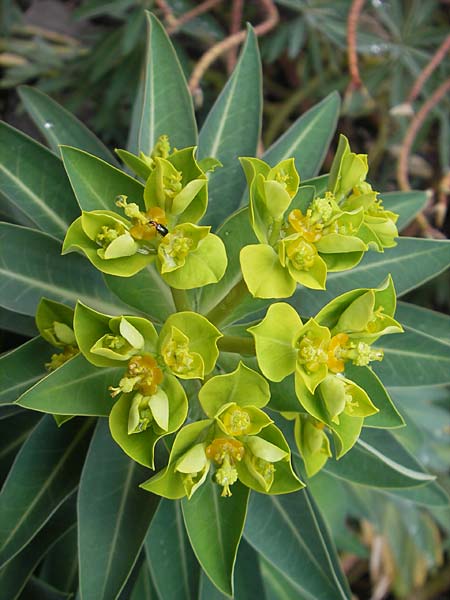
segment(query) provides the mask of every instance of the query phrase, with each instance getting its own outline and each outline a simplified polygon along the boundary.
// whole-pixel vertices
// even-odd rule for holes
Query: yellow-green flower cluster
[[[394,239],[397,234],[395,223],[397,216],[383,208],[382,203],[365,179],[368,169],[366,155],[357,155],[351,152],[346,138],[342,137],[330,176],[328,191],[322,196],[314,198],[314,188],[299,188],[300,180],[292,159],[285,160],[272,168],[261,160],[253,158],[241,158],[249,188],[249,208],[251,224],[260,244],[244,246],[239,255],[244,280],[253,296],[263,298],[280,298],[292,296],[298,283],[311,289],[325,289],[327,273],[346,270],[356,266],[370,246],[378,250],[395,245]]]
[[[223,276],[227,263],[225,248],[220,238],[210,233],[210,227],[196,225],[206,211],[208,200],[206,173],[195,159],[195,147],[171,151],[167,136],[161,137],[150,157],[142,154],[138,157],[122,150],[119,155],[146,180],[143,197],[129,198],[117,190],[117,198],[112,210],[97,210],[85,212],[69,227],[63,246],[63,253],[79,250],[100,270],[106,273],[123,277],[131,277],[153,262],[168,285],[178,289],[189,289],[217,282]]]

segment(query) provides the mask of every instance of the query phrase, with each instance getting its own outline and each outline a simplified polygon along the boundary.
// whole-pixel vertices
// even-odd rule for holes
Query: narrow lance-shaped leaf
[[[83,211],[104,210],[115,211],[125,216],[115,204],[116,199],[120,195],[128,196],[128,201],[143,205],[143,185],[122,171],[91,154],[69,146],[61,146],[61,152],[65,168],[79,205]]]
[[[163,27],[156,17],[148,13],[147,56],[145,71],[145,80],[142,103],[142,111],[138,141],[138,150],[150,154],[160,135],[168,135],[172,145],[179,148],[195,145],[197,140],[197,133],[193,105],[183,72],[175,51]]]
[[[7,407],[14,412],[7,414],[6,407],[2,407],[0,414],[0,438],[2,441],[0,452],[0,487],[6,478],[15,457],[22,445],[27,439],[30,433],[37,423],[42,417],[38,412],[22,410],[20,407]]]
[[[238,207],[245,185],[245,177],[238,160],[239,156],[252,156],[256,154],[261,125],[262,97],[261,83],[262,79],[260,60],[256,37],[252,28],[248,27],[247,39],[234,72],[211,109],[200,132],[199,141],[199,158],[213,157],[221,161],[223,167],[217,169],[209,176],[209,208],[204,220],[205,224],[217,226],[232,212]]]
[[[0,535],[0,564],[4,564],[14,556],[31,540],[67,497],[71,494],[78,484],[78,480],[87,446],[90,422],[75,420],[59,429],[50,415],[43,418],[21,449],[13,465],[0,495],[0,508],[2,516]]]
[[[169,598],[173,600],[194,600],[197,596],[198,582],[200,574],[198,564],[192,551],[185,529],[180,502],[168,500],[163,498],[160,503],[157,511],[149,529],[145,542],[147,560],[154,584],[158,592],[160,598]]]
[[[209,478],[196,492],[190,500],[183,499],[182,504],[184,520],[189,538],[200,565],[216,587],[226,594],[233,596],[233,574],[237,551],[246,516],[249,490],[238,481],[233,486],[233,496],[225,498],[220,497],[220,487]]]
[[[0,404],[8,404],[14,402],[26,390],[47,374],[45,364],[56,350],[40,337],[36,337],[8,353],[0,356],[0,380],[2,383],[0,390]]]
[[[106,420],[100,420],[98,424],[91,444],[81,478],[78,500],[79,527],[80,589],[83,600],[106,600],[116,598],[126,583],[140,552],[149,525],[160,499],[140,489],[138,484],[148,477],[148,471],[127,457],[111,438]]]
[[[405,228],[413,219],[425,206],[428,200],[427,192],[413,190],[405,192],[400,191],[396,192],[380,193],[380,198],[382,199],[385,209],[400,215],[396,224],[399,231]]]
[[[399,302],[397,306],[396,316],[397,320],[409,330],[415,332],[420,332],[436,339],[440,342],[450,344],[450,317],[445,314],[430,310],[405,302]]]
[[[98,368],[91,364],[81,355],[77,355],[54,371],[48,374],[35,385],[26,391],[18,398],[17,402],[20,406],[30,409],[60,415],[101,416],[108,416],[113,406],[113,401],[108,388],[117,384],[124,371],[124,368]]]
[[[21,592],[37,566],[45,555],[66,532],[74,529],[76,517],[74,502],[74,496],[72,496],[61,506],[48,522],[37,534],[25,548],[22,552],[15,557],[5,566],[0,571],[0,588],[3,597],[13,600],[22,598]]]
[[[297,170],[302,180],[309,179],[317,174],[321,166],[336,128],[340,107],[340,99],[338,93],[334,92],[310,109],[295,121],[291,127],[264,153],[263,159],[272,165],[290,157],[294,157]]]
[[[69,225],[78,215],[78,211],[75,199],[64,171],[61,161],[51,152],[43,146],[17,130],[4,123],[0,123],[0,191],[35,223],[38,228],[59,239],[63,238]]]
[[[26,110],[45,138],[51,149],[59,155],[59,145],[70,145],[95,155],[112,164],[118,163],[106,147],[84,124],[57,102],[37,88],[26,86],[20,86],[18,92]]]
[[[75,254],[60,257],[61,245],[55,239],[43,233],[7,223],[0,223],[0,305],[11,311],[18,311],[24,314],[34,316],[40,299],[44,296],[73,306],[80,299],[90,306],[108,314],[117,314],[129,311],[125,305],[112,295],[105,285],[100,274],[83,258]]]
[[[326,600],[349,599],[351,595],[340,567],[335,548],[319,512],[306,488],[293,494],[278,496],[266,496],[253,493],[249,506],[249,512],[244,534],[246,539],[270,564],[283,573],[299,592],[300,596],[308,599],[319,598]]]

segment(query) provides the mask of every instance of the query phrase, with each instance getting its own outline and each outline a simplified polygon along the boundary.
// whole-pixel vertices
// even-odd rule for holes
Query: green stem
[[[220,351],[227,352],[238,353],[244,355],[248,355],[255,356],[256,353],[255,348],[255,344],[253,338],[250,338],[238,336],[228,336],[226,335],[218,340],[217,344]]]
[[[228,293],[205,317],[212,323],[217,326],[223,322],[226,318],[243,299],[248,293],[248,289],[242,278],[238,282]]]
[[[171,288],[172,297],[176,308],[178,312],[188,311],[192,311],[192,307],[186,290],[182,290],[173,288]]]

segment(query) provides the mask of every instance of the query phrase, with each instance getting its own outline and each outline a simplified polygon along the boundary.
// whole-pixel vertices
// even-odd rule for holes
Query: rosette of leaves
[[[195,159],[195,147],[171,151],[168,137],[163,135],[158,140],[150,155],[135,156],[127,151],[118,151],[120,157],[146,180],[142,199],[135,192],[130,200],[117,189],[116,207],[123,210],[124,215],[108,210],[83,211],[82,215],[71,225],[64,240],[63,253],[79,250],[102,272],[123,277],[131,277],[143,269],[151,262],[155,262],[159,273],[170,286],[179,289],[190,289],[217,282],[223,276],[227,262],[225,248],[220,238],[210,232],[210,227],[196,225],[206,211],[208,202],[207,177]]]
[[[240,206],[247,185],[237,156],[256,156],[261,120],[261,76],[256,39],[251,29],[234,73],[197,134],[191,98],[173,46],[155,17],[149,17],[147,60],[141,92],[137,97],[127,151],[149,165],[134,178],[119,168],[114,155],[80,123],[47,96],[27,91],[27,106],[46,138],[50,151],[6,124],[0,125],[0,190],[11,221],[0,225],[1,276],[0,315],[5,329],[36,337],[1,357],[0,428],[4,447],[0,457],[4,484],[0,497],[0,584],[5,597],[30,597],[53,588],[97,600],[111,600],[125,594],[144,599],[154,587],[157,597],[182,600],[220,593],[238,597],[251,587],[255,594],[319,597],[328,600],[351,598],[329,528],[326,502],[339,482],[431,506],[444,505],[449,501],[401,432],[404,423],[380,381],[397,397],[402,388],[406,398],[412,385],[424,393],[415,399],[429,410],[430,387],[448,383],[448,345],[443,333],[449,322],[441,315],[399,302],[395,318],[405,326],[404,335],[384,335],[395,325],[389,286],[377,288],[390,272],[399,296],[443,270],[449,263],[449,245],[442,241],[402,238],[384,253],[366,253],[354,269],[328,274],[326,292],[299,286],[289,302],[306,325],[313,314],[319,332],[326,331],[351,353],[349,344],[362,342],[371,351],[385,354],[372,368],[354,365],[350,356],[341,375],[331,368],[310,394],[315,400],[330,375],[344,386],[345,394],[331,412],[314,417],[296,396],[292,377],[270,382],[270,400],[255,358],[254,338],[248,332],[271,302],[251,297],[241,279],[240,250],[259,241],[250,223],[248,206]],[[177,151],[166,153],[164,135],[193,164],[192,148],[198,146],[198,166],[205,174],[211,155],[224,165],[208,174],[208,207],[201,218],[203,186],[192,201],[197,213],[187,222],[196,227],[212,226],[225,247],[228,260],[225,274],[216,283],[182,291],[158,272],[159,248],[168,231],[186,225],[179,220],[161,221],[170,200],[154,197],[148,206],[143,202],[146,186],[158,164],[163,177],[172,167]],[[101,272],[78,253],[60,254],[67,231],[80,214],[104,211],[131,231],[135,203],[144,215],[154,238],[136,244],[154,244],[155,253],[103,259],[106,264],[143,257],[147,264],[128,277]],[[297,207],[304,214],[313,199],[332,191],[328,174],[317,176],[330,143],[339,110],[339,98],[333,93],[301,117],[261,158],[270,168],[292,158],[303,179],[297,192],[306,203]],[[358,441],[337,461],[331,457],[311,482],[307,476],[316,469],[295,442],[295,426],[282,416],[318,423],[325,437],[307,440],[315,461],[317,447],[336,452],[335,428],[364,419]],[[77,310],[74,329],[81,351],[49,373],[45,366],[56,350],[52,344],[70,322],[58,311],[42,320],[42,335],[36,336],[34,317],[42,296]],[[425,194],[410,192],[383,196],[384,209],[399,214],[400,229],[424,206]],[[188,416],[172,434],[165,435],[164,396],[188,402]],[[162,475],[170,464],[179,500],[169,500],[138,486]],[[260,385],[237,396],[227,387],[240,360],[250,367]],[[356,389],[357,385],[379,411],[365,418],[348,415],[348,398]],[[145,367],[156,389],[130,390],[136,367]],[[288,323],[283,317],[273,329],[274,341],[283,336]],[[227,472],[234,477],[238,479],[229,485],[230,496],[221,498]],[[154,436],[162,434],[155,446],[155,471],[149,468]],[[58,429],[51,414],[73,417]],[[119,422],[120,436],[112,437],[108,421]],[[315,382],[302,366],[301,384]],[[184,185],[204,177],[196,170]],[[210,323],[207,336],[199,335],[206,321]],[[251,429],[236,432],[249,418]],[[339,202],[351,201],[351,191]],[[229,446],[213,442],[224,438]]]

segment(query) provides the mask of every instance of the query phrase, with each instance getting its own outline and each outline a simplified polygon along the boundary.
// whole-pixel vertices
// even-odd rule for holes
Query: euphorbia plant
[[[165,565],[158,548],[200,572],[186,541],[180,506],[191,545],[204,572],[222,593],[233,595],[233,570],[249,506],[245,538],[255,550],[242,543],[259,581],[260,556],[264,557],[265,586],[273,573],[284,573],[286,590],[293,580],[310,597],[349,598],[348,586],[333,556],[334,548],[309,491],[319,471],[346,478],[363,451],[384,487],[411,488],[433,479],[403,448],[398,457],[391,430],[404,424],[376,372],[396,386],[396,364],[387,335],[403,332],[396,316],[396,286],[403,293],[423,276],[411,272],[405,283],[402,265],[424,246],[434,255],[434,272],[445,266],[446,245],[417,239],[411,248],[397,241],[396,214],[391,197],[373,191],[368,181],[367,156],[353,153],[346,138],[341,136],[329,176],[315,177],[328,146],[339,105],[334,94],[310,111],[261,159],[254,157],[259,134],[258,52],[251,30],[236,71],[204,124],[197,142],[190,97],[172,46],[158,22],[150,16],[148,61],[145,87],[138,103],[129,149],[116,151],[124,166],[49,98],[44,106],[63,161],[5,125],[4,129],[31,163],[18,188],[3,188],[44,233],[4,223],[6,262],[15,293],[7,289],[5,306],[35,317],[40,336],[2,358],[3,370],[14,375],[3,396],[20,406],[55,415],[44,418],[21,449],[3,492],[5,506],[10,504],[33,451],[41,442],[62,458],[41,467],[52,493],[47,504],[39,492],[16,502],[6,525],[1,554],[6,569],[20,559],[23,546],[36,543],[64,508],[72,516],[69,495],[79,485],[65,467],[66,457],[73,457],[72,471],[82,471],[78,494],[79,587],[83,598],[109,599],[118,597],[131,572],[139,575],[134,592],[149,573],[140,553],[144,541],[154,583],[161,598],[197,596],[195,576],[174,593],[178,561]],[[278,543],[264,527],[286,527],[295,561],[310,560],[309,553],[328,557],[304,571],[287,563]],[[50,196],[45,204],[29,193],[38,155],[54,169],[45,173]],[[27,273],[34,251],[41,267],[30,291]],[[28,255],[11,266],[9,241]],[[18,180],[17,168],[5,159],[9,182]],[[70,145],[68,122],[81,142],[79,149]],[[21,381],[19,366],[26,363],[32,385]],[[58,214],[56,194],[72,207]],[[307,524],[307,534],[294,521],[299,511]],[[214,234],[211,230],[227,212],[229,216]],[[101,417],[93,434],[91,417]],[[243,129],[238,138],[232,135],[237,124]]]

